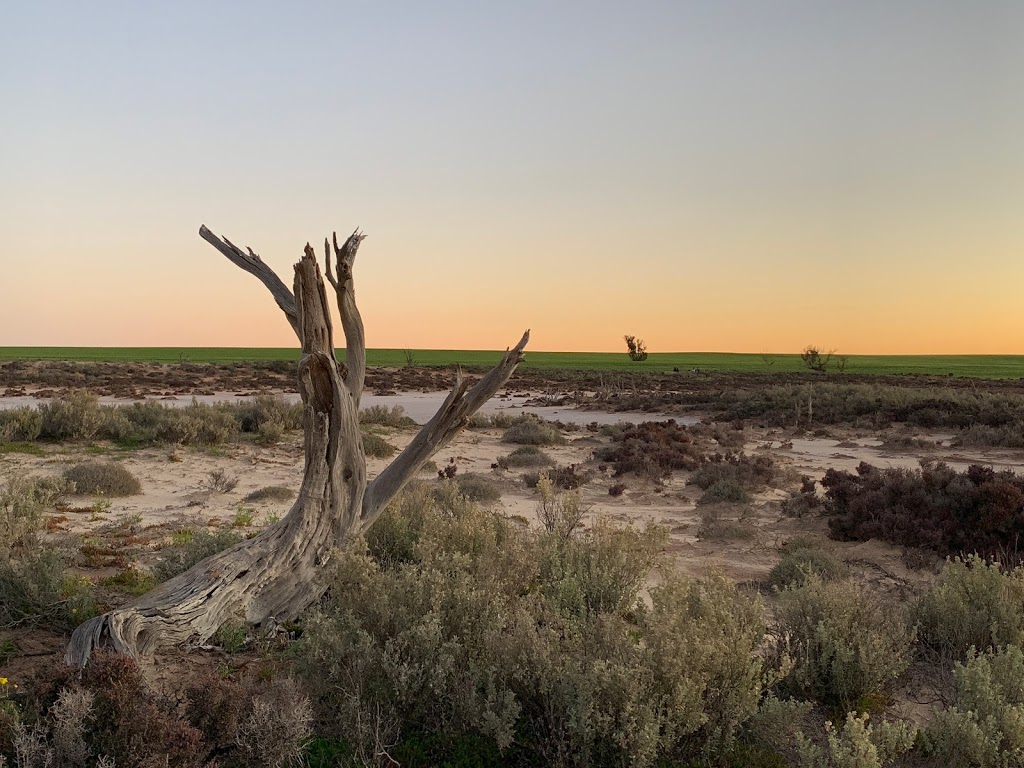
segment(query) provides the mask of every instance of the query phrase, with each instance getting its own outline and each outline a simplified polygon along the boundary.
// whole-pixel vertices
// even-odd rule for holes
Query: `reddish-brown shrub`
[[[673,419],[662,422],[645,422],[626,429],[613,436],[614,443],[597,451],[596,458],[601,461],[609,462],[614,468],[616,477],[627,473],[658,480],[679,469],[694,470],[702,463],[702,455],[699,447],[695,445],[685,426],[677,424]]]
[[[961,473],[941,462],[923,462],[920,469],[879,469],[862,462],[855,473],[829,469],[821,482],[826,490],[826,508],[833,537],[844,540],[882,539],[899,545],[926,548],[943,555],[973,553],[1004,558],[1017,552],[1020,542],[1024,542],[1024,478],[1009,471],[996,472],[990,468],[974,465]]]

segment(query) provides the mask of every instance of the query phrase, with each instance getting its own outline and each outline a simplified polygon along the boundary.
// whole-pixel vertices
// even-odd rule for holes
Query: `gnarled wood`
[[[137,657],[163,647],[207,639],[228,619],[239,618],[252,625],[292,619],[322,594],[317,572],[334,551],[368,526],[432,454],[451,440],[480,406],[505,384],[522,358],[529,334],[503,356],[501,362],[470,389],[462,377],[435,416],[386,470],[368,485],[359,424],[358,404],[365,374],[365,336],[353,293],[352,266],[362,235],[356,231],[340,249],[334,237],[337,278],[331,270],[328,251],[327,278],[335,292],[347,345],[347,373],[337,363],[326,287],[312,248],[307,244],[303,258],[295,265],[294,294],[250,248],[248,255],[202,226],[199,234],[233,262],[259,278],[270,291],[300,339],[303,354],[298,367],[299,390],[304,406],[305,465],[301,489],[288,515],[256,536],[210,557],[125,606],[85,622],[73,634],[64,658],[69,664],[84,666],[95,647],[106,646]]]

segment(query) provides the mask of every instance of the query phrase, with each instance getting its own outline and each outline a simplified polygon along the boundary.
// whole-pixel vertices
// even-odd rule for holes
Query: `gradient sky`
[[[810,343],[848,353],[1024,353],[1024,2],[865,1],[545,2],[26,2],[5,4],[0,30],[0,345],[294,346],[294,336],[266,291],[197,237],[200,223],[261,254],[287,281],[305,242],[362,227],[368,235],[357,263],[357,292],[371,348],[505,348],[530,326],[535,350],[617,350],[625,332],[645,338],[651,351],[796,351]]]

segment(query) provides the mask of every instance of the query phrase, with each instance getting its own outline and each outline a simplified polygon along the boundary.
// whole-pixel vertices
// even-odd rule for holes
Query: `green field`
[[[586,370],[669,372],[676,368],[684,372],[693,370],[739,372],[789,372],[806,370],[798,355],[773,355],[722,353],[652,353],[644,363],[631,362],[625,353],[585,353],[529,352],[523,367]],[[298,360],[298,350],[293,348],[31,347],[0,347],[0,360],[26,359],[107,362],[219,362]],[[846,374],[927,374],[965,376],[985,378],[1024,378],[1024,355],[850,355],[845,370]],[[492,366],[502,354],[498,351],[464,350],[411,350],[416,366],[440,366],[458,364],[468,367]],[[406,362],[406,351],[398,349],[370,349],[367,354],[370,366],[403,366]]]

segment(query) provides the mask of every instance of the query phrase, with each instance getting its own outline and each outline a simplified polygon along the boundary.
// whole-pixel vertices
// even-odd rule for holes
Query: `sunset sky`
[[[288,281],[305,242],[360,227],[368,234],[355,267],[369,347],[503,349],[532,327],[534,350],[619,351],[624,333],[640,335],[652,351],[795,352],[809,343],[850,353],[1024,353],[1024,2],[915,1],[477,2],[27,2],[6,4],[0,29],[0,345],[177,346],[293,346],[294,336],[267,292],[198,237],[200,224],[258,252]]]

